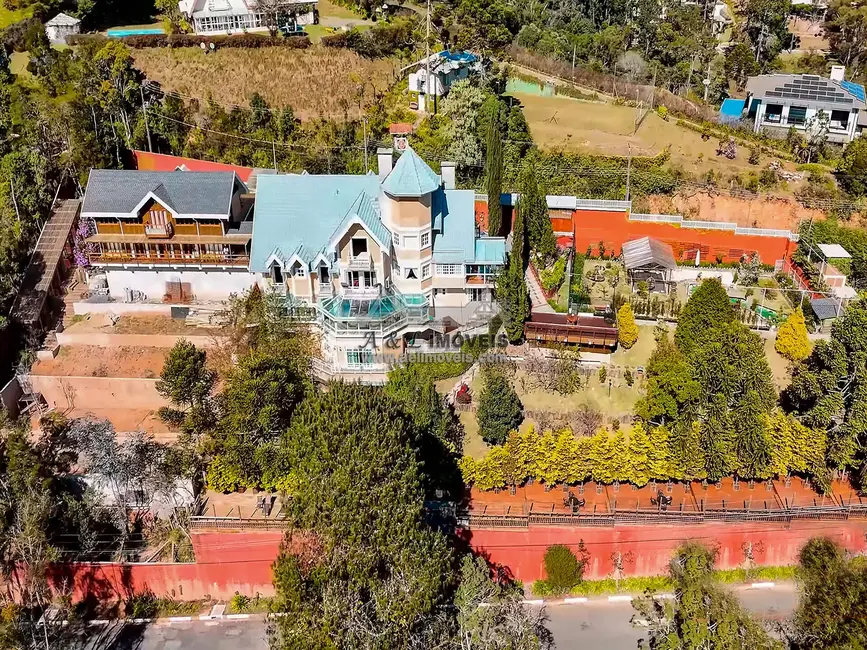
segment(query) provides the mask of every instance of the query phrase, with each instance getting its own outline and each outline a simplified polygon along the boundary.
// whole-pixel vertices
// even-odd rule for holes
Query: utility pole
[[[425,48],[425,113],[430,113],[429,104],[429,99],[431,94],[430,65],[430,28],[431,24],[430,13],[431,9],[430,0],[427,0],[426,25]]]
[[[367,122],[367,117],[363,117],[363,133],[364,153],[364,157],[365,173],[368,173],[369,169],[368,161],[367,138],[366,126]]]
[[[711,70],[711,62],[710,59],[708,63],[707,74],[703,81],[704,89],[705,87],[704,94],[704,102],[707,104],[709,91]]]
[[[146,105],[143,90],[143,86],[140,85],[140,91],[145,121],[147,136],[149,153],[153,153],[152,147],[151,136],[149,128],[149,124]]]
[[[576,53],[576,49],[577,45],[573,44],[572,68],[572,78],[573,82],[575,77],[574,73],[575,67]]]
[[[628,148],[628,162],[627,166],[626,189],[626,195],[625,200],[628,201],[630,200],[630,193],[631,171],[631,144],[627,144]]]

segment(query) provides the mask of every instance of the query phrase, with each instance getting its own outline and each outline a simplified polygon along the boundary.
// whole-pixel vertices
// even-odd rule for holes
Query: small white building
[[[470,72],[478,67],[479,61],[477,56],[468,52],[451,52],[443,50],[420,62],[416,71],[409,74],[410,107],[423,112],[436,112],[438,105],[438,98],[445,96],[448,92],[452,84],[469,76]],[[427,84],[425,78],[425,70],[430,67],[430,74]],[[432,100],[428,102],[428,95],[432,96]]]
[[[59,14],[45,24],[45,29],[47,37],[52,44],[65,44],[68,36],[72,35],[76,35],[80,33],[81,20],[60,12]]]
[[[257,0],[179,0],[179,10],[186,16],[196,35],[225,35],[249,32],[268,32],[268,21],[264,12],[259,10]],[[278,27],[283,31],[295,31],[306,25],[316,23],[315,0],[284,0],[277,22]]]

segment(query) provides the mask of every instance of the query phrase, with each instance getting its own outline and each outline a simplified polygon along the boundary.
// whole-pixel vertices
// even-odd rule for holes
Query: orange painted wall
[[[609,212],[586,210],[576,210],[573,214],[573,230],[576,250],[583,253],[589,245],[593,248],[594,254],[598,253],[598,243],[603,240],[607,251],[619,253],[623,243],[638,238],[649,236],[667,243],[672,246],[676,259],[684,261],[694,261],[697,251],[701,252],[701,261],[715,261],[718,254],[726,262],[739,262],[742,256],[757,252],[764,263],[773,264],[778,260],[784,259],[794,251],[796,244],[786,238],[739,235],[729,231],[701,230],[687,229],[668,224],[629,221],[626,212]]]
[[[789,525],[781,523],[709,524],[690,526],[626,526],[614,528],[592,528],[531,526],[527,529],[475,529],[462,532],[472,548],[492,562],[504,565],[514,577],[526,583],[545,577],[543,560],[546,549],[553,544],[564,544],[576,549],[582,539],[590,554],[590,563],[584,575],[591,580],[609,577],[613,570],[611,553],[618,552],[633,559],[623,567],[626,576],[660,575],[665,573],[673,552],[683,541],[693,539],[719,548],[717,567],[723,569],[739,568],[744,561],[743,544],[752,542],[755,561],[761,565],[786,565],[796,563],[798,551],[809,538],[820,536],[830,536],[852,552],[864,552],[867,522],[841,522],[797,521]]]

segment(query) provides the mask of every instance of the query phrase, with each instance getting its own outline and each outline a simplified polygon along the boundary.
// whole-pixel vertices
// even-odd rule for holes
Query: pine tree
[[[639,487],[645,485],[651,477],[652,471],[650,458],[651,456],[651,444],[648,436],[641,424],[636,424],[630,433],[629,437],[627,453],[628,457],[628,478],[629,482]]]
[[[523,224],[530,249],[546,262],[556,255],[556,241],[554,237],[545,194],[539,184],[537,171],[534,159],[530,157],[524,160],[520,182],[520,197],[518,207],[518,211],[522,213]]]
[[[619,309],[617,315],[618,339],[620,345],[626,349],[630,349],[637,342],[639,335],[639,330],[635,320],[632,308],[629,303],[625,303]]]
[[[517,429],[523,419],[522,405],[517,395],[509,382],[501,372],[493,371],[487,371],[484,376],[484,385],[480,395],[477,416],[481,434],[483,439],[490,444],[502,445],[511,431]]]
[[[725,290],[718,279],[704,280],[689,299],[679,315],[675,336],[675,341],[679,350],[688,356],[698,347],[712,328],[731,322],[736,319],[736,314]]]
[[[792,361],[798,361],[808,357],[811,350],[803,312],[799,307],[779,328],[775,342],[775,350],[784,357]]]
[[[502,226],[502,207],[500,201],[502,190],[503,153],[499,120],[492,117],[488,122],[487,145],[487,158],[486,162],[487,178],[486,186],[488,199],[488,236],[499,236]]]
[[[507,337],[511,343],[518,343],[523,339],[524,331],[524,324],[530,313],[530,301],[525,280],[525,257],[526,239],[525,224],[522,212],[519,208],[515,215],[512,236],[512,248],[505,268],[496,278],[496,292],[497,300],[504,314],[504,324]]]
[[[648,450],[647,454],[649,473],[649,478],[657,480],[666,480],[674,477],[674,473],[672,465],[672,452],[670,448],[669,438],[670,438],[668,429],[661,426],[651,428],[648,437]]]

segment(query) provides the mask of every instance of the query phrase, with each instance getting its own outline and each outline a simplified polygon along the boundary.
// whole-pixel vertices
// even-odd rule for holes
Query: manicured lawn
[[[656,344],[654,337],[654,326],[646,325],[639,325],[639,340],[628,350],[621,346],[612,354],[612,364],[617,366],[636,367],[641,366],[646,368],[649,359],[655,348]]]
[[[319,0],[317,6],[320,17],[347,19],[359,19],[364,18],[360,14],[348,8],[337,4],[331,0]]]
[[[335,30],[320,24],[308,25],[304,27],[304,31],[307,33],[309,38],[312,43],[317,43],[321,41],[322,37],[335,32]]]

